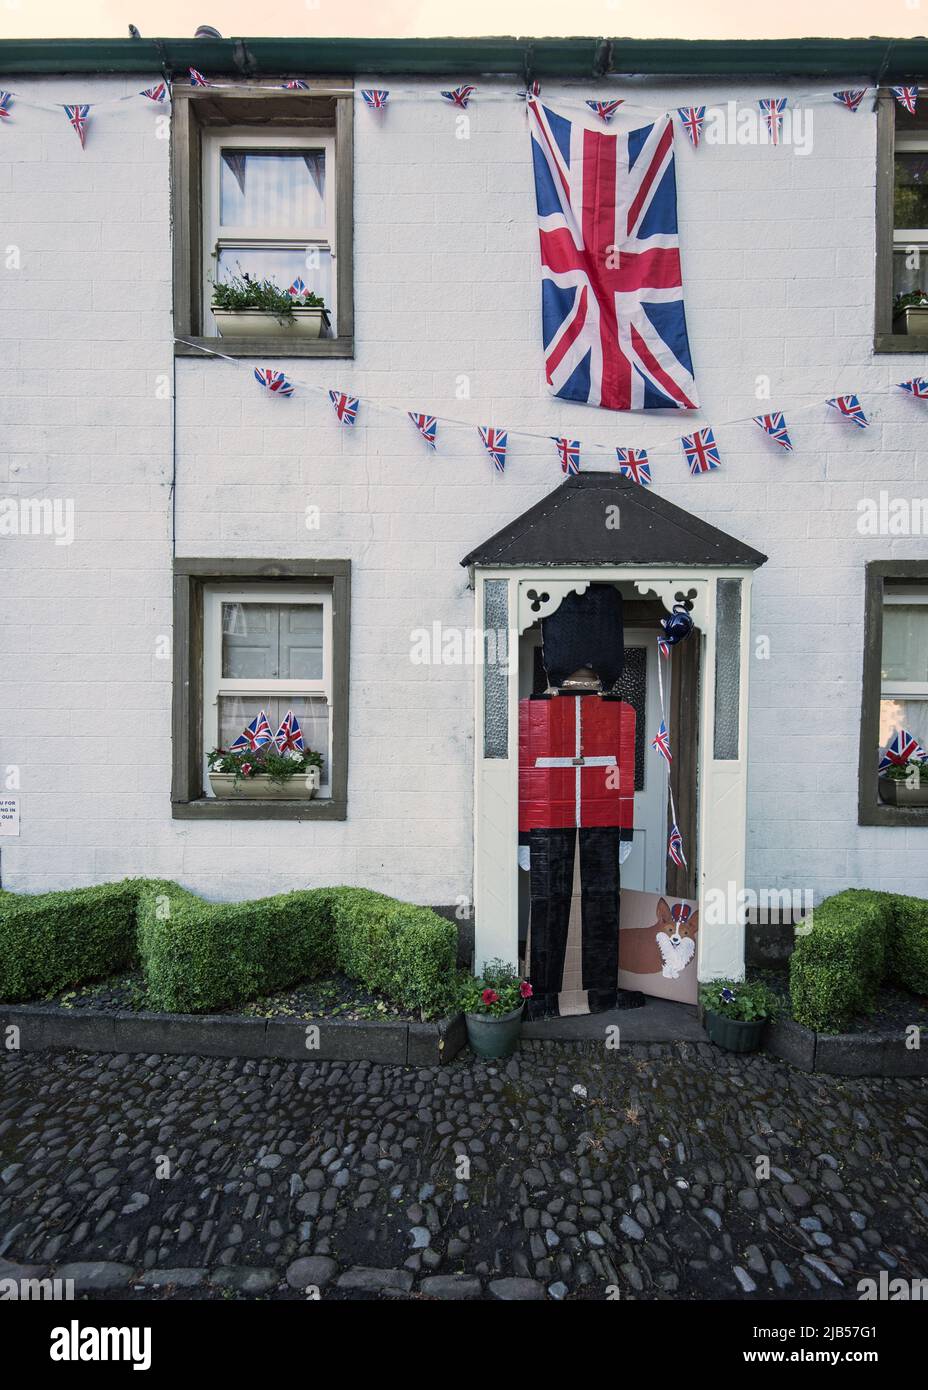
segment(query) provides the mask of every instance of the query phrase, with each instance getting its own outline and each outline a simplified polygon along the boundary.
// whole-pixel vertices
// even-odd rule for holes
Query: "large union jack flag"
[[[698,406],[686,328],[677,224],[672,122],[669,115],[639,130],[614,135],[564,118],[532,97],[528,100],[541,250],[543,327],[547,380],[555,396],[613,410],[693,408]]]

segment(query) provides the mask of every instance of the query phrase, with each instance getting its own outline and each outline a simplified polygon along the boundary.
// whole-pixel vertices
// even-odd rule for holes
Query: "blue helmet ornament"
[[[690,635],[694,626],[693,621],[690,615],[681,604],[677,604],[670,615],[661,619],[661,625],[664,630],[664,641],[670,646],[675,645]]]

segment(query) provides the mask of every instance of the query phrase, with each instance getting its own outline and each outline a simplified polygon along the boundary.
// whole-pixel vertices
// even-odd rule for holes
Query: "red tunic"
[[[618,827],[632,834],[634,811],[635,710],[627,703],[594,696],[561,696],[520,700],[519,747],[519,830],[583,827]]]

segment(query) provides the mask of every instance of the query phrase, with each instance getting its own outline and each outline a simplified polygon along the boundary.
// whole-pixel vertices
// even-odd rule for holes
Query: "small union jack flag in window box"
[[[274,737],[274,741],[281,755],[291,752],[301,752],[305,748],[300,724],[297,716],[291,708],[286,714],[277,732]]]
[[[711,426],[695,431],[692,435],[682,437],[683,450],[692,475],[696,476],[720,468],[722,462]]]
[[[270,744],[272,740],[271,731],[266,713],[263,708],[230,746],[230,751],[255,751]]]
[[[911,762],[928,762],[928,754],[916,738],[904,729],[899,729],[887,744],[879,762],[879,771],[893,767],[905,767]]]
[[[649,486],[651,482],[651,474],[647,450],[643,449],[623,448],[616,448],[619,465],[619,471],[622,476],[635,483],[645,486]]]
[[[441,92],[441,97],[454,105],[465,110],[476,89],[475,85],[463,85],[455,89]]]

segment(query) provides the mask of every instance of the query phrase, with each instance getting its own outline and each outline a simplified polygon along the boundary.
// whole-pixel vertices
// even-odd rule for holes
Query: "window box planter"
[[[923,305],[910,305],[893,317],[893,332],[897,334],[923,335],[928,333],[928,304]]]
[[[910,787],[903,781],[887,777],[878,777],[878,790],[880,800],[885,803],[898,806],[919,806],[928,808],[928,774],[922,780],[922,784],[917,787]]]
[[[465,1020],[468,1043],[476,1056],[487,1059],[507,1059],[516,1049],[521,1033],[524,1004],[520,1004],[518,1008],[506,1014],[496,1015],[477,1013],[465,1013]]]
[[[282,800],[310,799],[316,796],[321,783],[319,767],[310,767],[305,772],[290,778],[285,782],[273,781],[266,773],[236,780],[235,773],[209,772],[210,785],[217,798],[246,798]]]
[[[318,339],[321,335],[323,326],[329,327],[328,311],[324,308],[298,307],[293,310],[293,317],[281,319],[261,309],[249,309],[233,310],[213,308],[212,313],[222,338],[249,339],[273,338],[278,339],[283,336],[305,339]]]
[[[707,1009],[705,1013],[705,1026],[709,1041],[727,1050],[740,1053],[754,1052],[759,1049],[767,1022],[766,1018],[749,1021],[738,1020]]]

